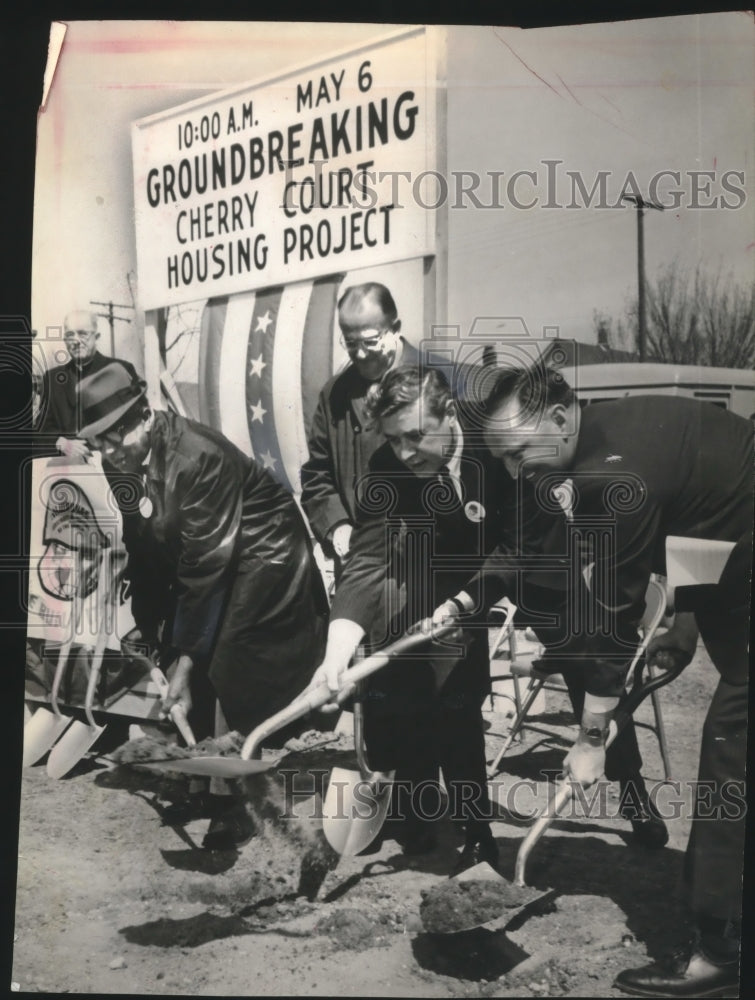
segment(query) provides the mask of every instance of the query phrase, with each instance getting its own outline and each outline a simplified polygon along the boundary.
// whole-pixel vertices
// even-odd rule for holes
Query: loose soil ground
[[[259,833],[237,851],[209,853],[199,848],[209,820],[199,817],[171,827],[164,818],[165,807],[183,795],[186,785],[113,763],[112,753],[92,753],[61,781],[50,780],[42,763],[23,773],[13,977],[15,990],[104,994],[396,996],[621,996],[611,985],[620,969],[644,963],[675,944],[684,924],[676,897],[685,843],[703,719],[717,676],[701,650],[693,663],[661,696],[674,775],[683,785],[658,788],[658,804],[671,812],[669,846],[653,853],[628,843],[629,824],[615,817],[618,788],[608,785],[591,815],[572,815],[556,821],[528,860],[527,881],[533,888],[557,890],[545,908],[515,919],[505,931],[482,928],[454,935],[427,934],[420,919],[421,896],[447,876],[461,843],[447,819],[438,820],[439,847],[429,855],[408,859],[392,837],[392,826],[372,853],[336,860],[326,851],[318,820],[280,819],[284,780],[274,772],[247,780],[247,790]],[[493,828],[500,851],[502,874],[512,878],[517,849],[528,823],[520,816],[545,802],[549,773],[557,772],[565,744],[574,734],[565,695],[548,692],[545,712],[535,721],[556,736],[551,742],[531,730],[512,748],[492,786],[499,814]],[[287,758],[287,766],[326,769],[352,760],[347,740],[313,747],[311,738]],[[492,760],[508,728],[505,699],[495,698],[495,712],[486,712],[488,757]],[[664,777],[655,736],[640,730],[646,777],[652,786]],[[644,704],[637,718],[651,722],[651,706]]]

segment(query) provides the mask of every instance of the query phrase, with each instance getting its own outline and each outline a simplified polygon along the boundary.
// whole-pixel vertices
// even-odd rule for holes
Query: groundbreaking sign
[[[428,72],[434,62],[425,28],[408,29],[357,50],[266,81],[201,99],[133,124],[133,144],[136,226],[141,305],[148,309],[276,285],[432,253],[434,244],[434,205],[435,93]]]

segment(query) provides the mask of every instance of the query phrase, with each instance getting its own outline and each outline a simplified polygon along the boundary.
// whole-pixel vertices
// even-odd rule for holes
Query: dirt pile
[[[455,933],[475,927],[502,916],[506,911],[516,909],[528,903],[539,896],[538,892],[527,887],[519,887],[505,880],[473,879],[465,880],[451,879],[424,893],[419,913],[425,930],[431,933]]]

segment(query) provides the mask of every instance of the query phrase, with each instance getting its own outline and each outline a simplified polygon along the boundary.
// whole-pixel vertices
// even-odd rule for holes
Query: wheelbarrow
[[[519,846],[516,859],[513,881],[507,880],[486,863],[481,863],[425,892],[420,912],[424,927],[429,933],[452,934],[483,927],[491,931],[503,929],[525,910],[542,905],[557,894],[555,889],[536,890],[526,884],[526,866],[533,849],[556,818],[561,815],[575,794],[575,784],[569,779],[560,782]],[[658,657],[654,665],[660,672],[643,681],[643,673],[648,664],[644,661],[636,666],[630,691],[618,708],[610,725],[606,746],[610,745],[644,699],[679,676],[686,665],[686,659],[668,656],[670,651],[666,650],[664,658]]]

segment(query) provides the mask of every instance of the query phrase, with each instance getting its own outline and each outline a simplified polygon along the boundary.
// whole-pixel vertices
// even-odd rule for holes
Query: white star
[[[256,375],[261,378],[262,370],[266,367],[266,363],[262,359],[262,354],[254,360],[253,358],[251,362],[250,373],[249,371],[250,376]]]
[[[267,411],[264,408],[260,401],[259,403],[251,405],[250,408],[252,415],[252,421],[256,420],[262,423],[263,422],[263,418]]]
[[[272,317],[269,310],[267,310],[264,315],[258,318],[255,332],[261,332],[266,333],[269,326],[273,321]]]
[[[276,460],[271,454],[269,450],[260,455],[264,468],[267,469],[274,470],[276,464]]]

